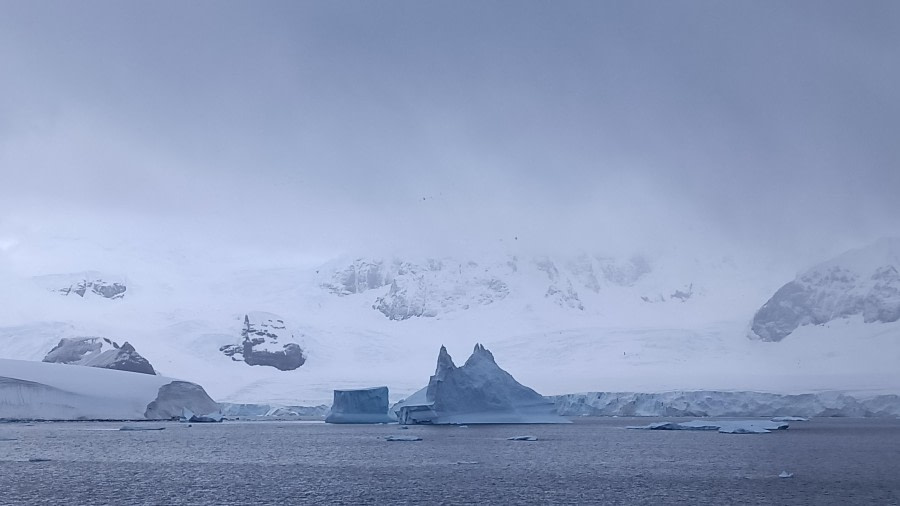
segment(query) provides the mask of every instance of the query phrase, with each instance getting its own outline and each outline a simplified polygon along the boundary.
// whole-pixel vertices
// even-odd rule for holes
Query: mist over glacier
[[[0,64],[8,77],[0,82],[0,357],[39,360],[63,337],[98,336],[131,343],[163,373],[202,383],[218,401],[328,402],[332,389],[388,384],[395,395],[409,394],[430,375],[433,350],[443,343],[455,354],[483,341],[514,376],[546,395],[592,390],[645,391],[710,388],[779,391],[896,389],[897,323],[866,324],[858,314],[796,329],[778,344],[747,339],[752,318],[777,290],[811,267],[884,236],[898,236],[900,79],[895,62],[897,6],[875,1],[864,6],[804,1],[771,6],[589,4],[515,6],[502,1],[459,9],[434,4],[359,6],[273,2],[268,10],[235,3],[182,5],[174,18],[159,4],[10,5],[0,20]],[[284,320],[286,338],[309,354],[307,363],[290,373],[234,361],[219,348],[239,345],[243,316],[262,311]],[[56,294],[59,276],[119,282],[128,287],[122,300]],[[335,294],[336,276],[359,262],[384,264],[382,285],[357,293]]]

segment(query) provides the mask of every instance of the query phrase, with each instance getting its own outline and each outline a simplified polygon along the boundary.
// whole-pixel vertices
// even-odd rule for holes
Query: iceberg
[[[396,419],[389,414],[389,402],[388,398],[389,392],[386,386],[352,390],[334,390],[334,398],[331,410],[324,420],[328,423],[341,424],[370,424],[396,422]]]
[[[648,430],[681,430],[704,431],[716,431],[720,433],[737,434],[757,434],[768,433],[774,430],[786,430],[789,426],[787,423],[768,420],[726,420],[722,421],[712,420],[694,420],[687,422],[659,422],[641,426],[628,426],[627,429]]]
[[[536,441],[539,439],[538,438],[534,436],[530,436],[525,435],[521,436],[518,436],[508,437],[507,440],[514,441]]]
[[[161,376],[90,367],[40,362],[0,359],[0,419],[21,420],[167,420],[179,417],[185,408],[204,413],[216,411],[218,406],[199,385]]]
[[[535,391],[517,382],[512,376],[497,365],[493,356],[484,346],[477,344],[472,354],[463,366],[457,367],[444,346],[440,349],[436,369],[427,386],[392,407],[392,411],[402,424],[475,424],[498,423],[508,424],[531,423],[571,423],[557,414],[553,403]]]
[[[199,415],[187,408],[183,408],[180,421],[184,423],[218,423],[222,422],[224,417],[220,411],[211,412],[204,415]]]
[[[396,442],[402,442],[406,441],[410,442],[415,441],[422,441],[422,438],[415,436],[388,436],[384,439],[387,441]]]

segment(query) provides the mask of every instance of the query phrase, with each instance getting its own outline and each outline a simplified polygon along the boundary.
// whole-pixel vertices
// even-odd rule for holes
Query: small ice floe
[[[467,425],[459,425],[458,428],[469,428],[469,426]]]
[[[422,441],[422,438],[415,436],[388,436],[384,439],[387,441]]]
[[[144,426],[136,425],[125,425],[120,428],[119,431],[160,431],[165,429],[165,427]]]
[[[404,425],[400,425],[399,428],[401,430],[408,430],[409,427]]]
[[[200,415],[193,413],[189,408],[183,408],[182,413],[181,422],[192,423],[218,423],[222,422],[224,417],[221,411]]]
[[[776,422],[806,422],[810,420],[807,418],[795,416],[780,416],[771,418],[771,421]]]
[[[783,430],[789,427],[788,423],[765,420],[729,420],[725,421],[705,420],[695,420],[687,422],[660,422],[654,423],[644,426],[628,426],[627,429],[648,430],[682,430],[705,431],[718,431],[719,433],[736,434],[759,434],[768,433],[774,430]]]
[[[782,471],[778,476],[780,478],[792,478],[794,475],[794,473],[790,473],[786,471]]]
[[[476,461],[457,461],[456,464],[459,465],[475,465],[479,463]]]
[[[507,438],[507,440],[514,441],[537,441],[538,439],[537,437],[528,435],[521,435],[519,436],[515,436]]]

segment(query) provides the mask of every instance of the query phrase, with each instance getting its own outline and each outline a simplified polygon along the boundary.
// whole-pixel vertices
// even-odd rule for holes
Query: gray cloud
[[[105,229],[140,233],[234,240],[235,230],[255,230],[273,247],[323,251],[433,242],[437,247],[516,240],[597,248],[685,241],[750,246],[819,258],[881,235],[898,233],[899,199],[900,70],[896,67],[900,10],[894,2],[766,2],[747,4],[697,2],[475,2],[469,3],[151,2],[7,2],[0,22],[0,168],[0,210],[8,221],[67,223],[66,227],[102,234]],[[125,225],[105,227],[111,216]]]

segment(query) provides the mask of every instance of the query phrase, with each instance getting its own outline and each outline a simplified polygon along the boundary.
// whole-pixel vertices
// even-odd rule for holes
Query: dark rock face
[[[219,350],[236,361],[242,361],[252,366],[256,365],[273,367],[282,371],[288,371],[297,369],[305,363],[306,357],[301,347],[296,342],[285,342],[294,337],[287,332],[283,319],[256,317],[257,322],[251,322],[250,315],[245,315],[244,326],[241,332],[242,340],[240,344],[224,345]]]
[[[820,325],[839,318],[861,315],[865,323],[880,322],[892,322],[900,320],[900,260],[900,241],[890,240],[877,243],[869,248],[853,251],[810,270],[780,288],[756,313],[751,323],[751,331],[754,336],[766,341],[780,341],[799,327],[807,324]]]
[[[107,338],[93,337],[80,337],[78,338],[64,338],[44,357],[43,362],[70,364],[154,375],[156,373],[149,361],[139,354],[132,345],[126,342],[120,346],[115,342]]]
[[[157,398],[148,405],[144,414],[145,418],[156,420],[166,420],[182,417],[186,409],[190,412],[206,414],[220,412],[218,404],[212,400],[201,386],[193,383],[181,381],[174,381],[160,387]]]
[[[105,298],[110,299],[119,299],[124,298],[127,288],[124,284],[118,283],[110,283],[106,282],[101,279],[91,280],[85,279],[59,289],[59,293],[66,295],[76,295],[83,298],[88,291]]]

